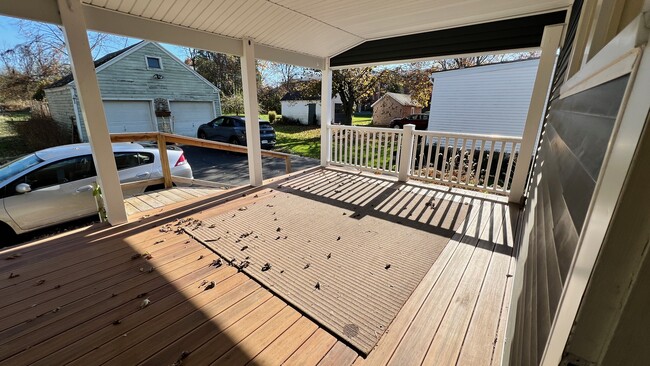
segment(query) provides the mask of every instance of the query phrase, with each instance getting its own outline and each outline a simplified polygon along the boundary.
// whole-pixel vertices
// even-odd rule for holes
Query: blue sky
[[[15,47],[16,45],[27,41],[20,32],[20,28],[18,24],[19,20],[15,18],[0,16],[0,51]],[[183,48],[178,46],[166,44],[161,44],[171,52],[182,60],[187,56]],[[140,41],[139,39],[128,38],[124,37],[126,40],[124,47]],[[108,50],[103,53],[114,51],[122,47],[114,47],[117,48]]]

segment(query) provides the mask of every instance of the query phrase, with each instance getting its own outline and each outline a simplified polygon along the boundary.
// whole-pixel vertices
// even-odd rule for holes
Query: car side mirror
[[[15,189],[17,193],[23,194],[31,191],[31,187],[29,184],[25,183],[21,183],[17,185]]]

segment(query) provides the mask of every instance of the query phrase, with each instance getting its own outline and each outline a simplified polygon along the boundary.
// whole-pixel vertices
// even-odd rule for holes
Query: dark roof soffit
[[[333,67],[339,67],[351,65],[367,64],[425,58],[432,58],[442,56],[538,47],[541,43],[544,27],[548,25],[565,23],[566,11],[562,10],[555,12],[447,29],[365,42],[332,58],[329,63]]]

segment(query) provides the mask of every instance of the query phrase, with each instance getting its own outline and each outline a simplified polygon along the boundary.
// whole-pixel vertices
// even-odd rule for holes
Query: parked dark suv
[[[416,130],[427,130],[428,126],[429,114],[419,113],[421,114],[416,114],[410,115],[406,117],[397,119],[393,119],[390,123],[390,128],[394,128],[399,129],[403,128],[404,125],[409,124],[414,124]]]
[[[205,124],[199,126],[197,133],[198,138],[240,145],[246,145],[245,118],[237,116],[221,116]],[[269,122],[260,120],[259,122],[260,130],[260,137],[262,148],[267,149],[273,148],[276,143],[276,135],[275,131]]]

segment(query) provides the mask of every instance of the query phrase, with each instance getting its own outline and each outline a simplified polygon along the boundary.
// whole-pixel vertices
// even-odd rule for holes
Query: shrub
[[[283,116],[275,123],[287,125],[299,125],[301,124],[299,119],[292,118]]]
[[[268,114],[268,118],[270,123],[274,123],[275,120],[277,115],[275,111],[269,111]]]
[[[35,151],[55,146],[71,143],[72,141],[71,130],[54,121],[51,117],[40,116],[31,118],[27,121],[15,124],[18,133],[22,138],[26,146],[29,151]]]

